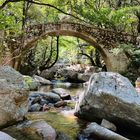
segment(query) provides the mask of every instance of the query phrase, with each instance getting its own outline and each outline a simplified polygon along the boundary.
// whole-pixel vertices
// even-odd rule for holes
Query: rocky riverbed
[[[1,117],[1,125],[3,128],[0,134],[0,138],[8,138],[5,140],[13,140],[14,138],[17,140],[84,140],[101,140],[106,139],[108,140],[113,138],[117,140],[126,140],[130,139],[135,140],[140,140],[140,135],[133,132],[139,129],[139,94],[134,88],[131,84],[128,79],[116,73],[97,73],[92,76],[87,84],[76,84],[65,82],[49,81],[37,76],[34,77],[24,76],[9,67],[4,67],[0,69],[0,81],[1,79],[0,88],[0,100],[3,102],[0,106],[2,112],[1,115],[5,115],[5,117]],[[38,89],[38,91],[29,91],[29,88],[33,90]],[[125,127],[122,129],[122,122]],[[8,108],[12,108],[9,112]],[[132,133],[131,128],[134,128]],[[2,105],[6,103],[6,106]],[[2,96],[5,94],[7,96]],[[7,116],[4,114],[8,114]],[[13,112],[10,111],[14,110]]]
[[[66,101],[63,97],[63,100],[58,96],[55,98],[55,96],[52,96],[49,99],[49,101],[51,101],[46,103],[49,103],[44,105],[48,106],[46,110],[33,110],[27,113],[27,114],[25,117],[26,121],[21,123],[7,128],[3,130],[5,132],[9,134],[18,140],[18,139],[23,140],[34,140],[35,138],[38,139],[38,137],[30,131],[32,130],[30,129],[28,129],[29,132],[25,131],[25,127],[27,129],[27,126],[33,122],[38,120],[40,121],[44,120],[47,124],[53,127],[56,132],[57,136],[56,139],[61,140],[73,140],[77,139],[77,134],[85,127],[86,121],[82,121],[80,120],[75,116],[74,115],[76,100],[78,99],[78,95],[82,92],[83,92],[83,87],[80,85],[71,84],[72,87],[69,88],[65,86],[65,83],[63,84],[59,82],[57,82],[52,90],[52,86],[41,86],[37,92],[31,92],[29,99],[35,94],[38,95],[33,101],[36,99],[37,99],[38,103],[39,105],[40,100],[38,100],[38,98],[45,100],[41,97],[44,96],[52,91],[54,92],[58,91],[61,93],[68,93],[66,94],[67,96],[65,97],[70,97],[65,99],[67,99]],[[55,106],[56,103],[60,101],[65,101],[67,103],[64,107],[64,105],[57,107],[59,106]],[[59,100],[55,102],[51,100],[50,99],[54,99],[52,98],[56,99],[58,99]],[[67,89],[65,89],[61,87],[65,87]],[[38,109],[38,107],[35,108]]]

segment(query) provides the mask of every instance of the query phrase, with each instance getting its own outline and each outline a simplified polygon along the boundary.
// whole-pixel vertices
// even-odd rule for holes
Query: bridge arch
[[[32,25],[26,28],[26,43],[25,47],[26,49],[29,45],[30,44],[38,40],[47,36],[47,35],[52,36],[71,36],[80,38],[84,40],[99,50],[104,60],[108,70],[111,71],[123,71],[123,69],[126,69],[128,61],[128,60],[124,54],[120,56],[124,56],[122,58],[119,56],[115,56],[109,52],[110,48],[115,46],[115,45],[119,40],[119,42],[128,43],[136,43],[136,37],[123,33],[117,33],[113,31],[85,25],[77,23],[50,23],[46,24]],[[121,64],[120,64],[120,61],[125,63]]]

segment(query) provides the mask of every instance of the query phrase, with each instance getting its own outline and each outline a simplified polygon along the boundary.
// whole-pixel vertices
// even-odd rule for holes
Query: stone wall
[[[110,51],[111,52],[107,51],[106,50],[106,55],[107,55],[104,60],[105,60],[105,61],[107,68],[108,71],[117,72],[121,73],[127,71],[128,66],[130,63],[130,61],[127,57],[123,52],[115,55],[116,54],[114,54]]]

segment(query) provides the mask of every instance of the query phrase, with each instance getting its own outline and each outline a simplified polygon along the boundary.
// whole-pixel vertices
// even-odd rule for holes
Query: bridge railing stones
[[[107,29],[104,29],[96,27],[89,26],[77,23],[73,23],[67,22],[68,23],[62,22],[64,23],[50,23],[44,24],[32,25],[26,28],[26,36],[29,40],[29,38],[33,38],[41,36],[41,35],[46,33],[47,34],[54,31],[57,32],[66,31],[71,31],[84,34],[88,36],[90,36],[96,39],[97,43],[102,44],[106,46],[115,46],[113,45],[119,42],[120,43],[130,43],[135,45],[137,41],[137,37],[136,35],[132,35],[127,33],[120,32]]]
[[[98,49],[99,49],[106,63],[107,67],[110,71],[116,71],[116,67],[118,71],[122,71],[124,68],[121,68],[122,65],[123,67],[125,62],[126,65],[126,60],[123,64],[119,64],[123,60],[120,60],[120,57],[112,56],[111,55],[109,50],[117,46],[118,43],[126,43],[126,44],[130,43],[135,45],[140,43],[136,42],[139,40],[137,35],[132,35],[127,33],[115,31],[109,29],[105,29],[82,24],[78,23],[64,22],[60,22],[58,23],[50,23],[44,24],[32,25],[28,26],[25,30],[24,37],[22,34],[21,36],[9,39],[9,47],[13,55],[12,57],[17,56],[18,56],[21,52],[23,57],[26,54],[27,50],[34,46],[34,43],[38,40],[48,35],[54,35],[52,36],[63,35],[70,35],[84,39],[86,41],[91,44]],[[119,60],[119,62],[118,63],[118,58]],[[24,39],[24,41],[21,40]],[[127,59],[128,58],[124,59],[127,60]],[[14,54],[13,52],[14,49]],[[126,68],[127,66],[124,67]]]

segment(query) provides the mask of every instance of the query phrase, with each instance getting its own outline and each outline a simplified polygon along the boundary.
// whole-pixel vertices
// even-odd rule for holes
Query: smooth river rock
[[[35,75],[33,77],[35,81],[40,83],[42,85],[51,85],[52,84],[51,81],[48,80],[42,77]]]
[[[17,140],[7,134],[1,131],[0,132],[0,140]]]
[[[55,88],[51,91],[57,94],[62,98],[60,99],[66,100],[70,100],[71,98],[69,91],[65,89],[61,88]]]
[[[29,92],[28,88],[25,83],[22,75],[18,72],[12,68],[8,66],[0,66],[0,128],[11,124],[22,119],[25,114],[27,113],[28,109],[27,101]]]
[[[117,73],[109,72],[99,72],[101,73],[96,73],[92,75],[90,79],[89,84],[85,92],[81,96],[77,105],[75,115],[79,117],[87,120],[94,121],[105,119],[123,128],[131,129],[135,129],[133,130],[139,129],[140,123],[140,94],[137,93],[135,89],[127,78],[124,77]]]
[[[34,121],[30,121],[26,123],[22,126],[19,127],[20,131],[21,129],[23,133],[27,135],[31,135],[29,136],[33,139],[36,138],[38,140],[56,140],[56,136],[57,136],[56,132],[54,128],[48,124],[47,123],[46,121],[42,120],[36,120]]]
[[[48,103],[55,103],[61,100],[60,96],[55,93],[51,92],[42,92],[36,91],[38,92],[31,92],[29,96],[31,98],[36,97],[34,98],[40,97],[48,101],[50,102]]]

